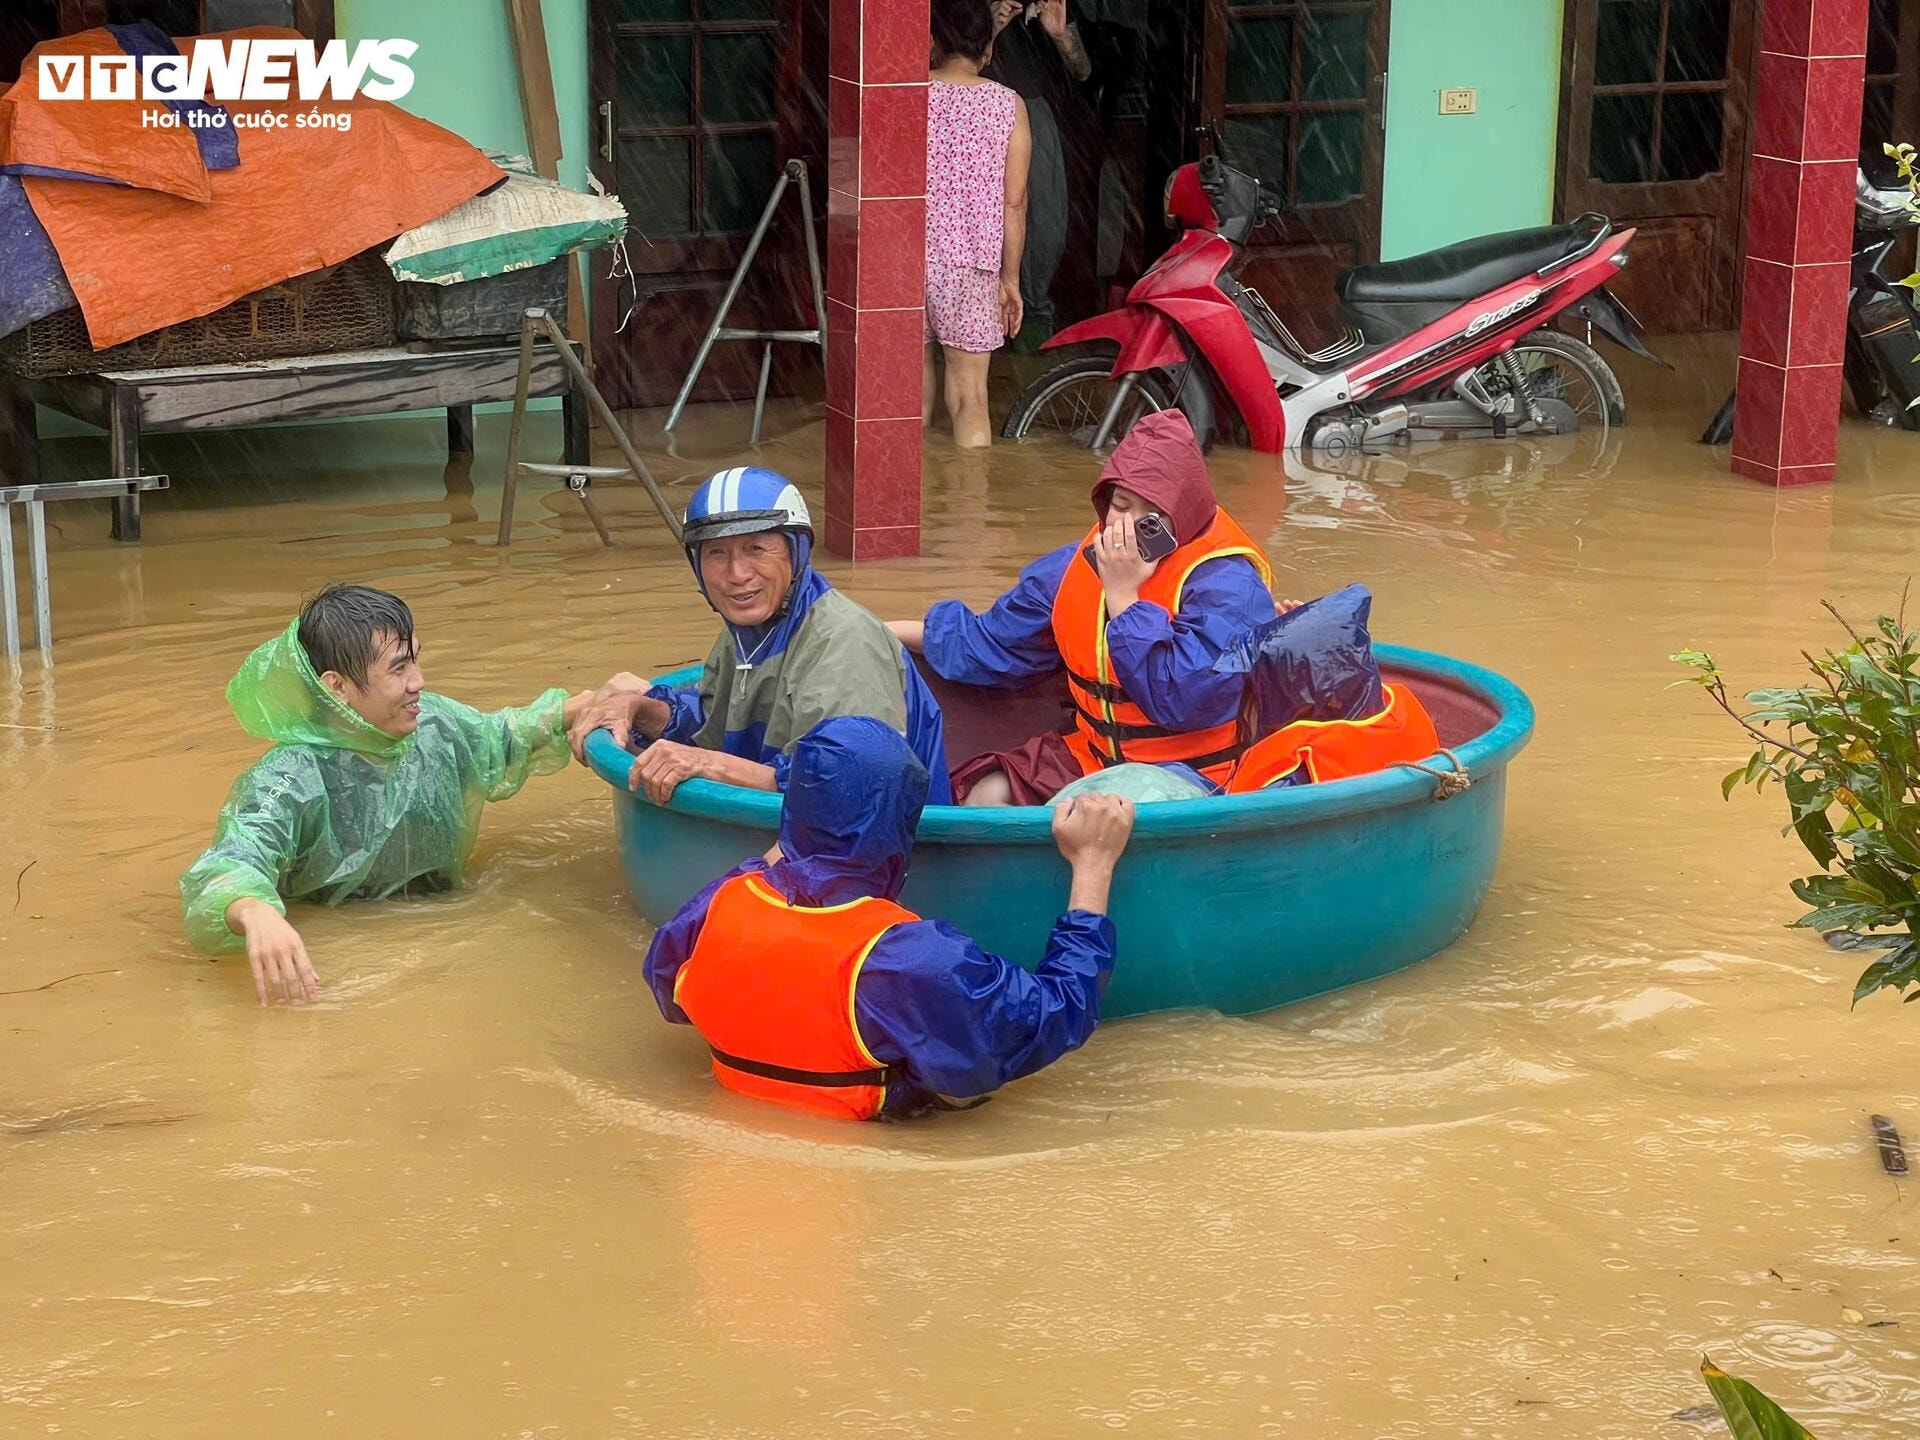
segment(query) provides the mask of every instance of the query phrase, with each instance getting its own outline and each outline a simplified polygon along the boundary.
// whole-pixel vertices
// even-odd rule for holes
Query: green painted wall
[[[506,0],[335,0],[336,31],[344,40],[406,38],[421,45],[411,61],[417,79],[399,105],[482,146],[526,154],[526,142]],[[563,143],[561,179],[582,188],[592,139],[587,91],[587,0],[543,0],[542,9]]]
[[[1475,235],[1550,222],[1557,160],[1563,0],[1392,0],[1381,258],[1397,258]],[[1438,114],[1439,90],[1465,86],[1478,88],[1478,113],[1462,117]]]

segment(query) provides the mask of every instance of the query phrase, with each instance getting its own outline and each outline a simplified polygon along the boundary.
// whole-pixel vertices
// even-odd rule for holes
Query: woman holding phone
[[[1089,533],[1029,563],[1012,589],[979,615],[958,601],[938,602],[921,621],[889,622],[895,634],[945,680],[1013,691],[1065,670],[1074,713],[1071,731],[1039,735],[1014,749],[973,757],[953,771],[953,793],[965,805],[1041,804],[1079,777],[1125,762],[1188,766],[1211,784],[1225,784],[1250,737],[1240,724],[1248,676],[1215,672],[1213,663],[1245,632],[1275,615],[1270,566],[1260,547],[1219,507],[1199,444],[1183,414],[1171,410],[1142,418],[1114,451],[1092,489],[1095,523]]]

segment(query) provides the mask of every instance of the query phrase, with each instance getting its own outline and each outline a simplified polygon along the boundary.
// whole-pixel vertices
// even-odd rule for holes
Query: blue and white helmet
[[[700,556],[702,542],[732,536],[776,531],[786,534],[794,579],[780,609],[784,615],[810,562],[813,534],[809,511],[796,486],[779,473],[756,467],[737,467],[714,474],[692,495],[683,518],[683,545],[701,592],[712,604],[701,569]]]
[[[698,569],[698,548],[704,541],[730,536],[773,531],[804,534],[811,543],[813,532],[809,511],[796,485],[777,472],[757,467],[738,467],[714,473],[693,495],[683,516],[683,542]]]

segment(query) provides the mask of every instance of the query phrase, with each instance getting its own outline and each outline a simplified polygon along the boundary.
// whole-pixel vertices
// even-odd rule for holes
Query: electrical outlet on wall
[[[1460,115],[1477,113],[1477,89],[1473,87],[1458,87],[1439,90],[1439,113],[1443,115]]]

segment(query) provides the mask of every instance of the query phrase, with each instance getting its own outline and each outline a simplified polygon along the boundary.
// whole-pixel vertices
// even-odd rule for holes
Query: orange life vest
[[[1439,750],[1437,731],[1423,704],[1409,688],[1396,684],[1385,685],[1386,703],[1379,713],[1364,720],[1300,721],[1288,725],[1250,746],[1226,786],[1229,795],[1253,792],[1279,782],[1304,767],[1310,781],[1320,782],[1372,773],[1402,761],[1420,761]]]
[[[833,1117],[868,1119],[880,1114],[888,1084],[904,1078],[870,1054],[860,1036],[854,1013],[854,991],[861,968],[874,944],[890,927],[920,918],[893,902],[875,896],[821,909],[790,904],[757,873],[731,878],[716,890],[692,952],[675,977],[674,998],[708,1043],[719,1083],[741,1093]]]
[[[1245,744],[1239,718],[1197,731],[1177,732],[1158,725],[1128,696],[1113,674],[1106,638],[1108,619],[1103,582],[1083,551],[1100,533],[1096,525],[1070,562],[1055,596],[1051,617],[1054,640],[1067,670],[1076,724],[1066,741],[1085,775],[1122,762],[1186,763],[1217,782],[1225,780]],[[1140,603],[1152,603],[1177,616],[1186,582],[1195,568],[1209,560],[1242,554],[1254,564],[1264,585],[1271,586],[1271,567],[1259,546],[1221,509],[1207,529],[1166,557],[1140,589]]]

